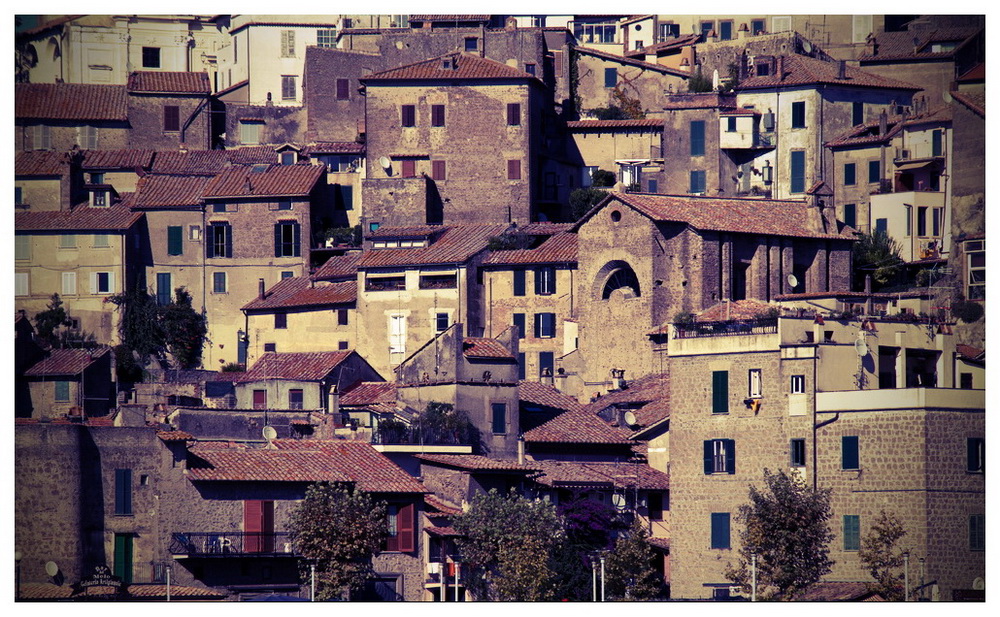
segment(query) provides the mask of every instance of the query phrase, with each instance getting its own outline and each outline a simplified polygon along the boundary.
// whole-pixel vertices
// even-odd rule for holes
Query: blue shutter
[[[525,338],[526,334],[526,321],[524,313],[514,313],[513,316],[513,323],[518,329],[518,338],[521,339]]]
[[[182,254],[183,248],[183,228],[180,226],[168,226],[167,230],[168,240],[168,254],[174,256]]]
[[[229,258],[233,258],[232,237],[232,227],[227,223],[223,226],[225,241],[225,257]]]
[[[735,474],[735,441],[730,439],[728,440],[724,440],[725,444],[726,472],[729,474]]]
[[[492,403],[492,432],[495,434],[502,434],[506,433],[506,403]]]
[[[209,224],[206,229],[206,236],[205,242],[206,258],[215,258],[215,225]]]
[[[701,156],[705,154],[705,122],[700,120],[690,122],[690,152],[691,156]]]
[[[519,380],[526,380],[526,355],[523,351],[518,354],[518,376]]]
[[[805,191],[805,151],[791,151],[791,181],[790,192],[795,193],[800,193]]]
[[[115,469],[115,515],[132,515],[132,469]]]
[[[515,269],[513,272],[513,296],[522,296],[526,295],[526,271],[523,269]]]
[[[282,257],[282,237],[282,224],[278,223],[274,225],[274,253],[275,257]]]
[[[542,334],[542,314],[538,313],[534,315],[534,338],[541,338]]]
[[[617,84],[617,68],[605,68],[604,74],[605,80],[605,87],[614,88]]]
[[[842,436],[842,469],[849,470],[859,469],[859,438],[856,436]]]
[[[728,390],[728,371],[713,371],[712,396],[712,409],[713,413],[728,413],[729,409]]]
[[[730,513],[711,513],[711,548],[716,549],[726,549],[730,548]]]
[[[937,156],[942,156],[943,147],[942,146],[942,130],[933,130],[932,133],[932,156],[939,157]]]
[[[293,256],[297,257],[301,256],[300,244],[301,240],[301,225],[296,221],[292,223],[293,235],[292,242],[293,240],[292,255]]]
[[[704,452],[704,473],[707,475],[711,475],[714,471],[713,457],[714,453],[713,448],[713,440],[707,440],[703,442]]]

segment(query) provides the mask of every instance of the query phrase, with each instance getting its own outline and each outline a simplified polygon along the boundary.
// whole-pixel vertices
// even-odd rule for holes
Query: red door
[[[261,500],[246,500],[244,511],[244,551],[249,553],[274,552],[274,502]]]

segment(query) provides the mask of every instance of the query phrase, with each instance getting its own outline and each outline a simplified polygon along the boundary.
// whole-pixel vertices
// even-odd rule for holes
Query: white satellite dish
[[[972,587],[975,590],[985,590],[985,582],[983,578],[978,577],[973,580]]]
[[[262,431],[262,434],[265,439],[269,441],[274,440],[277,436],[277,432],[273,427],[269,426],[265,426]]]
[[[637,419],[635,415],[632,411],[627,411],[623,414],[623,418],[626,424],[630,426],[635,426],[637,423]]]
[[[855,350],[858,356],[861,357],[868,355],[869,350],[868,346],[866,342],[863,338],[858,338],[854,344]]]
[[[45,570],[47,574],[51,577],[55,577],[59,572],[59,568],[55,561],[48,561],[45,565]]]
[[[799,285],[798,278],[793,274],[789,274],[786,279],[788,286],[793,289]]]
[[[803,49],[807,54],[812,52],[812,44],[808,41],[803,41]]]
[[[615,492],[612,496],[612,503],[616,508],[620,510],[625,508],[626,504],[626,500],[624,495]]]
[[[389,158],[384,156],[383,156],[379,158],[379,163],[383,168],[387,170],[391,168],[391,162]]]

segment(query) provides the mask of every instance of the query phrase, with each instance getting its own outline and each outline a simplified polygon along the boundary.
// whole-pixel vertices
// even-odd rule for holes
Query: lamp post
[[[15,582],[16,586],[15,591],[15,599],[20,599],[20,563],[23,557],[21,552],[18,548],[14,553],[16,569],[15,570]]]
[[[596,602],[598,598],[597,585],[597,578],[598,562],[595,555],[591,555],[592,577],[593,602]]]
[[[602,553],[600,557],[601,571],[601,602],[607,601],[605,599],[605,555]]]
[[[169,602],[171,601],[171,567],[168,563],[165,568],[166,574],[166,601]]]
[[[909,575],[908,571],[909,561],[909,551],[905,551],[903,554],[904,560],[904,601],[910,601],[909,594]]]
[[[920,600],[923,600],[924,593],[925,579],[925,558],[921,556],[918,560],[920,565]]]

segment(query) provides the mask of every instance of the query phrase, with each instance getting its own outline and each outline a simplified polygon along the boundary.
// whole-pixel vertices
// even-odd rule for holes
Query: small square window
[[[338,350],[348,350],[349,348],[349,342],[347,341],[339,341],[338,344]]]
[[[474,37],[466,37],[464,40],[464,48],[466,52],[474,52],[478,50],[478,38]]]
[[[790,379],[790,393],[795,394],[804,394],[806,390],[805,389],[805,375],[792,375]]]
[[[161,64],[161,57],[160,48],[156,47],[142,47],[142,64],[143,68],[160,68]]]
[[[265,343],[264,346],[264,351],[265,353],[272,352],[270,353],[276,352],[276,343]]]
[[[449,325],[449,318],[448,313],[442,313],[440,312],[435,314],[435,326],[436,332],[442,332],[448,329]]]
[[[59,248],[66,249],[73,249],[77,248],[76,235],[72,234],[61,234],[60,237],[60,243]]]

